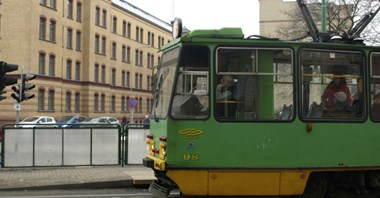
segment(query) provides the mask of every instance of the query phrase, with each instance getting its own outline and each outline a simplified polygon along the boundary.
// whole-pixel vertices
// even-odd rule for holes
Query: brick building
[[[139,102],[134,111],[134,120],[139,123],[143,120],[145,115],[150,113],[152,100],[151,89],[152,68],[160,62],[159,48],[171,40],[171,25],[122,0],[35,0],[31,1],[19,0],[0,0],[0,60],[19,65],[19,70],[12,73],[19,77],[22,69],[27,73],[35,74],[36,78],[32,82],[37,87],[29,92],[35,93],[35,98],[22,102],[20,118],[37,115],[45,115],[52,116],[58,119],[66,115],[81,114],[89,117],[110,116],[120,119],[125,116],[130,117],[131,111],[127,104],[128,98],[134,98]],[[12,90],[7,86],[7,99],[0,102],[2,109],[0,113],[0,122],[14,122],[16,117],[14,109],[15,100],[10,96]]]

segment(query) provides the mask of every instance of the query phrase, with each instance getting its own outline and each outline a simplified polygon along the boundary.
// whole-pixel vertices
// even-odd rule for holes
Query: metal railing
[[[84,124],[78,125],[74,128],[60,128],[53,125],[37,125],[31,128],[24,128],[26,125],[12,125],[8,124],[3,126],[3,141],[1,145],[0,155],[1,159],[1,167],[37,167],[54,166],[75,166],[114,165],[141,164],[143,157],[146,155],[145,136],[150,131],[141,124],[134,124],[122,126],[118,125],[96,125]]]

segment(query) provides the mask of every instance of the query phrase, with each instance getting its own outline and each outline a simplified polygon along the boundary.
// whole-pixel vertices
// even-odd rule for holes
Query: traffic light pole
[[[19,124],[19,113],[21,109],[21,105],[20,102],[16,102],[15,106],[16,116],[16,124]],[[20,86],[19,95],[21,98],[23,86],[21,85],[23,81],[24,75],[23,76],[24,72],[24,66],[21,71],[21,81]]]

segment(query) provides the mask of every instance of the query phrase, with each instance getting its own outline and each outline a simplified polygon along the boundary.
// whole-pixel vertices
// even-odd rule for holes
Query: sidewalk
[[[0,191],[9,190],[56,189],[100,188],[105,188],[126,187],[136,185],[149,185],[155,178],[152,170],[141,165],[127,165],[123,167],[119,166],[97,166],[91,167],[87,166],[83,167],[57,167],[53,168],[49,167],[39,168],[0,168]]]

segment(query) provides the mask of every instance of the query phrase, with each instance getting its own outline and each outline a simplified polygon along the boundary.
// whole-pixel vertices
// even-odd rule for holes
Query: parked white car
[[[113,117],[96,117],[98,118],[93,118],[89,120],[88,120],[80,123],[83,124],[91,124],[93,127],[96,123],[96,126],[101,126],[105,127],[110,125],[111,124],[118,124],[118,125],[120,124],[119,120]]]
[[[55,119],[53,117],[47,116],[31,116],[33,117],[28,117],[21,121],[18,126],[22,128],[28,128],[39,127],[43,127],[43,125],[54,127],[56,123]]]

